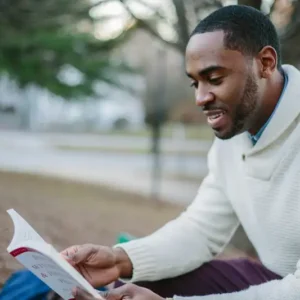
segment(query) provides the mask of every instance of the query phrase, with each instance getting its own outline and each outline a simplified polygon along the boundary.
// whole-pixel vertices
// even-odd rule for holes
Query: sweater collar
[[[288,78],[288,82],[285,91],[282,95],[282,98],[275,111],[270,121],[255,146],[253,147],[251,152],[256,152],[261,150],[269,145],[278,139],[283,132],[295,121],[300,112],[300,72],[294,67],[290,65],[283,65],[283,69],[286,74]]]
[[[283,97],[288,81],[288,77],[286,73],[283,71],[284,82],[284,86],[280,97],[277,103],[273,112],[267,121],[262,127],[255,135],[250,135],[252,134],[248,133],[249,137],[251,140],[253,145],[255,145],[270,122],[270,121],[274,115],[277,108],[280,102]]]

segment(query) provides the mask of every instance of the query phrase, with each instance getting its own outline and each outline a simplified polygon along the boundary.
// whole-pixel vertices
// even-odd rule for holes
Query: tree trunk
[[[174,4],[178,21],[177,22],[177,28],[179,32],[180,44],[180,49],[182,53],[185,53],[185,49],[187,42],[188,44],[189,36],[189,23],[187,19],[187,16],[185,6],[183,2],[183,0],[173,0],[173,4]]]
[[[238,4],[240,5],[244,5],[251,6],[259,10],[260,10],[262,4],[262,0],[238,0]]]
[[[283,34],[281,38],[282,50],[282,62],[294,65],[297,67],[300,67],[300,54],[299,56],[300,50],[300,0],[299,0],[294,3],[294,10],[291,21],[285,33],[286,34]]]

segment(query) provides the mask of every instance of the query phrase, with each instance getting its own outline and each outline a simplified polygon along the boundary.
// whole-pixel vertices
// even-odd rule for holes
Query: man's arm
[[[239,223],[230,203],[227,198],[222,187],[222,180],[219,168],[217,146],[215,142],[210,151],[208,158],[209,173],[202,183],[195,199],[185,212],[176,219],[170,222],[154,233],[149,236],[123,244],[116,245],[124,250],[130,259],[133,267],[132,282],[141,281],[151,281],[178,276],[197,268],[205,262],[211,260],[215,254],[221,252],[232,236],[238,227]]]

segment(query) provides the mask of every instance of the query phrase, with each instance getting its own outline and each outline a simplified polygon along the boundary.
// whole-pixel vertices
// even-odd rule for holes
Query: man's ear
[[[269,78],[275,70],[276,70],[277,66],[278,59],[276,50],[273,47],[269,46],[265,46],[259,53],[257,57],[257,58],[259,65],[259,69],[261,77],[262,78]]]

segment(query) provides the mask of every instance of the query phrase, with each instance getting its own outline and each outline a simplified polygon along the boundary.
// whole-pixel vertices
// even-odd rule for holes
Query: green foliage
[[[39,85],[58,95],[68,98],[72,98],[94,94],[94,83],[104,81],[111,84],[119,84],[116,75],[120,72],[127,72],[131,69],[115,64],[111,59],[111,52],[126,39],[128,31],[114,39],[103,41],[96,39],[93,34],[93,21],[89,15],[90,3],[85,1],[63,0],[1,0],[0,5],[0,72],[7,72],[22,87],[32,83]],[[82,80],[73,86],[61,80],[59,75],[65,66],[72,66],[81,74]],[[91,30],[82,32],[77,29],[84,23]]]

